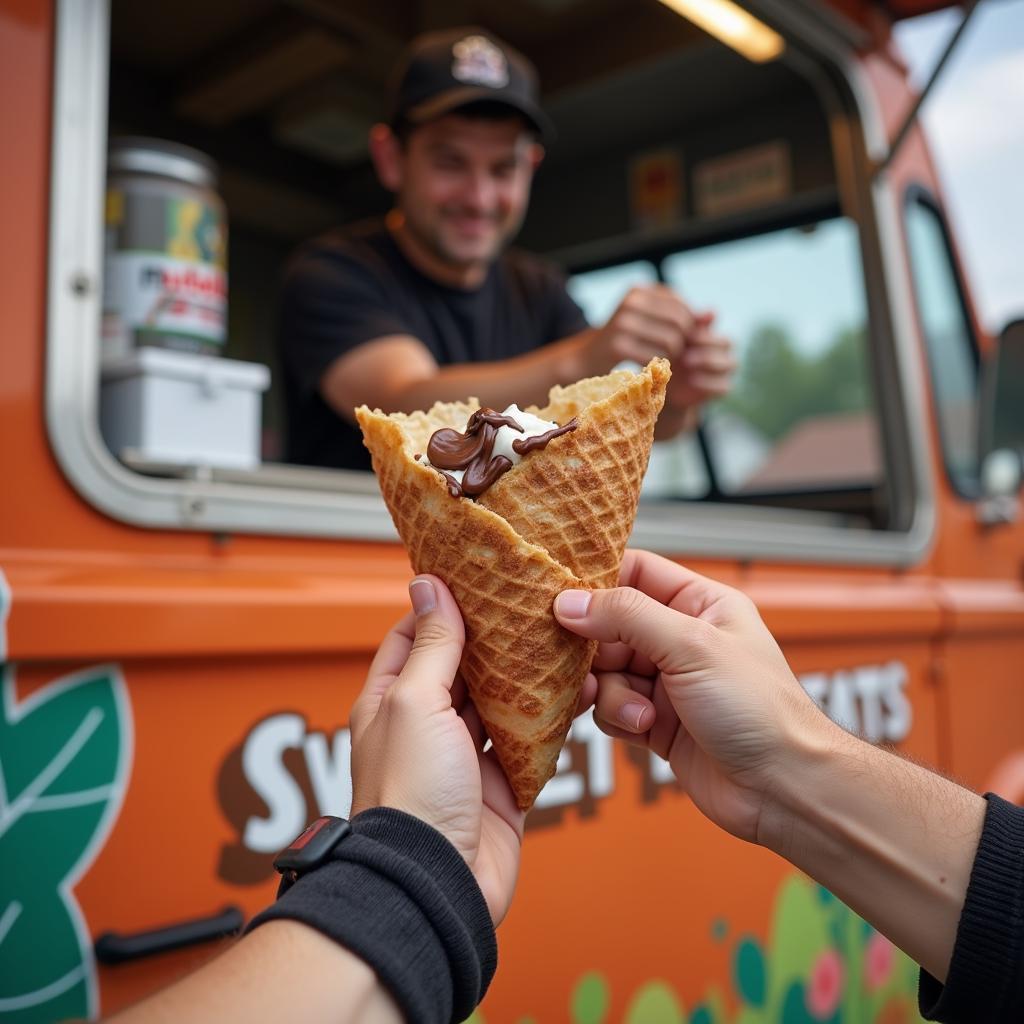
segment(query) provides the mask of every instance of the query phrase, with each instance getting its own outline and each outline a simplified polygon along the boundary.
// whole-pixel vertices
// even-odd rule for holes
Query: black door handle
[[[95,954],[98,962],[109,965],[131,961],[219,939],[238,932],[244,923],[243,911],[234,906],[229,906],[214,915],[181,922],[163,927],[127,935],[115,932],[106,932],[99,936],[95,943]]]

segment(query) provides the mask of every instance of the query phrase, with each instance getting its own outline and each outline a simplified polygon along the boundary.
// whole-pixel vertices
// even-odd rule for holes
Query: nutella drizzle
[[[512,461],[503,455],[492,456],[489,462],[479,459],[470,464],[467,468],[462,483],[462,489],[465,494],[473,497],[478,496],[513,466]]]
[[[499,427],[506,426],[521,433],[525,430],[513,417],[500,414],[489,408],[480,408],[472,414],[463,433],[449,427],[438,429],[430,438],[427,449],[427,460],[445,480],[449,495],[453,497],[475,497],[482,493],[514,465],[506,456],[492,454]],[[579,422],[574,418],[563,426],[554,428],[538,436],[517,439],[512,442],[513,450],[521,456],[544,448],[550,440],[577,428]],[[461,483],[452,475],[452,470],[465,470]]]
[[[542,450],[552,439],[574,430],[578,427],[578,420],[574,417],[562,426],[554,428],[542,434],[526,438],[513,440],[512,445],[513,451],[520,455],[525,455],[537,450]]]

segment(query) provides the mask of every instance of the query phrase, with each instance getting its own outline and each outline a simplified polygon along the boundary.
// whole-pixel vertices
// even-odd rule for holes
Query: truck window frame
[[[911,272],[911,287],[920,326],[920,333],[929,369],[929,391],[936,410],[935,418],[945,475],[957,496],[966,501],[976,501],[981,497],[980,475],[980,461],[974,466],[975,472],[969,476],[955,470],[950,460],[951,444],[944,416],[938,411],[945,399],[939,392],[935,368],[935,355],[920,313],[920,305],[913,274],[914,253],[910,244],[908,215],[913,206],[921,207],[933,216],[939,232],[942,255],[949,269],[954,287],[956,305],[966,330],[967,354],[975,372],[976,397],[980,399],[981,373],[981,353],[975,325],[967,299],[960,267],[953,247],[948,222],[941,204],[932,191],[923,184],[914,182],[905,189],[903,200],[904,229],[907,233],[908,268]]]
[[[45,400],[47,430],[56,459],[69,482],[90,504],[117,521],[150,528],[363,540],[394,540],[396,535],[371,475],[352,471],[319,471],[277,466],[247,474],[198,470],[188,478],[145,477],[119,462],[103,445],[98,423],[101,282],[110,24],[109,0],[56,0],[55,27]],[[726,503],[653,501],[642,505],[632,543],[661,552],[711,557],[904,567],[922,560],[933,545],[936,515],[928,449],[924,392],[898,207],[887,179],[872,177],[872,167],[887,145],[880,115],[855,54],[860,30],[836,14],[778,0],[747,0],[747,6],[791,41],[789,61],[816,89],[830,121],[841,205],[859,227],[877,408],[885,442],[887,483],[894,520],[888,530],[850,526],[837,514]]]

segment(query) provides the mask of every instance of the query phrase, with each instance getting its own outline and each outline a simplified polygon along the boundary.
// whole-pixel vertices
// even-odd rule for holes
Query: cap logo
[[[509,80],[507,60],[502,51],[484,36],[474,35],[463,38],[453,46],[452,76],[460,82],[499,89],[507,85]]]

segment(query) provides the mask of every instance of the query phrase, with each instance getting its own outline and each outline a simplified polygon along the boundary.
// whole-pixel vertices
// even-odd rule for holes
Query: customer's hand
[[[351,716],[353,785],[353,815],[374,806],[390,806],[418,817],[442,833],[462,853],[482,889],[496,925],[504,917],[511,900],[517,876],[524,817],[492,750],[483,753],[484,731],[475,708],[467,701],[464,686],[457,675],[464,642],[464,627],[457,605],[444,583],[432,576],[418,576],[409,586],[414,609],[393,628],[382,643]]]
[[[555,600],[555,613],[561,625],[577,634],[602,641],[594,664],[599,686],[595,717],[604,732],[645,746],[669,761],[677,778],[700,810],[719,825],[747,841],[758,841],[762,811],[779,776],[814,743],[828,743],[836,728],[806,696],[752,602],[743,594],[647,552],[627,551],[618,589],[594,592],[566,591]]]

